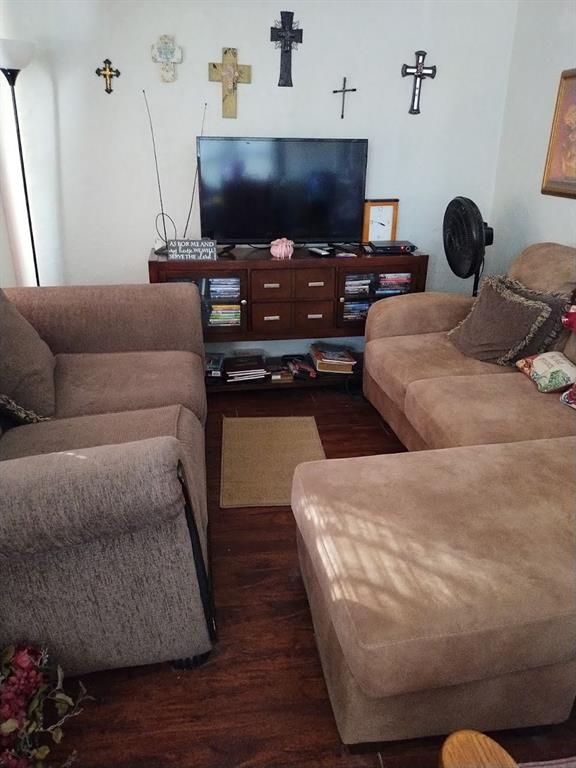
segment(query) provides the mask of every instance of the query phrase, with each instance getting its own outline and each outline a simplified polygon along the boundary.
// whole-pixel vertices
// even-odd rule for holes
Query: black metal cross
[[[346,89],[347,78],[344,76],[342,88],[340,89],[332,90],[333,94],[342,93],[342,98],[341,119],[345,118],[344,117],[345,101],[345,97],[346,93],[351,92],[355,92],[358,90],[355,88]]]
[[[281,49],[281,57],[280,72],[278,86],[285,87],[292,87],[291,64],[291,57],[292,49],[302,42],[303,36],[303,30],[293,25],[293,12],[281,11],[281,21],[271,28],[271,35],[270,40],[275,43],[276,47]]]
[[[119,77],[121,73],[119,70],[112,68],[112,64],[109,59],[105,59],[103,68],[98,67],[95,71],[98,77],[102,76],[105,80],[105,90],[108,94],[112,93],[112,77]]]
[[[424,67],[424,61],[427,54],[426,51],[420,50],[415,52],[416,58],[416,66],[411,66],[404,64],[401,71],[402,77],[409,75],[414,75],[412,100],[411,105],[409,110],[409,114],[420,114],[420,104],[421,86],[422,80],[428,77],[433,79],[436,75],[437,66]]]

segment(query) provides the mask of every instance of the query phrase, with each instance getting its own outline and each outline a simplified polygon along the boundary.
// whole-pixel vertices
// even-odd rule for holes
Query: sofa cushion
[[[205,530],[207,520],[206,501],[204,434],[202,425],[194,414],[183,406],[174,405],[160,408],[74,417],[16,427],[3,434],[0,439],[0,461],[41,454],[138,441],[161,436],[174,437],[187,445],[187,450],[182,453],[184,466],[192,503],[201,524]]]
[[[48,346],[33,327],[19,312],[0,289],[0,393],[8,396],[23,408],[32,410],[43,416],[52,416],[55,410],[55,396],[54,373],[55,358]]]
[[[294,476],[292,507],[348,667],[365,694],[374,697],[388,696],[484,679],[573,659],[576,652],[576,563],[574,557],[574,492],[569,456],[576,456],[576,437],[506,444],[477,446],[300,464]]]
[[[576,414],[563,407],[557,395],[545,395],[538,392],[531,381],[516,372],[509,372],[502,376],[465,376],[441,378],[413,382],[408,386],[405,402],[405,415],[426,444],[433,448],[442,448],[456,446],[510,442],[576,435]]]
[[[203,423],[206,415],[206,402],[203,359],[194,353],[179,351],[152,351],[144,352],[83,354],[59,354],[56,358],[56,416],[62,418],[92,414],[135,410],[181,404],[189,408]]]
[[[523,250],[512,263],[508,271],[508,277],[517,280],[527,287],[534,290],[559,292],[569,297],[576,288],[576,248],[549,242],[545,242],[532,245]]]
[[[479,361],[464,355],[451,343],[444,332],[393,337],[372,340],[366,344],[365,355],[365,365],[370,375],[397,407],[403,408],[407,386],[413,381],[444,376],[503,374],[509,372],[509,368]]]

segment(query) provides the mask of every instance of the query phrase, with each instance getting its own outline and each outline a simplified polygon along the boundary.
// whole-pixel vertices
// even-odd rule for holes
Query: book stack
[[[221,278],[209,278],[209,285],[210,297],[217,300],[234,299],[238,299],[240,294],[240,283],[238,277],[225,277]]]
[[[368,274],[352,274],[346,276],[345,289],[346,296],[364,296],[369,294],[370,290],[371,276]]]
[[[370,301],[346,301],[343,306],[343,320],[349,322],[356,322],[363,321],[366,319],[370,305]]]
[[[266,367],[262,356],[258,355],[248,355],[246,356],[238,356],[226,358],[223,365],[223,369],[227,383],[250,381],[263,380],[269,377],[270,373]]]
[[[228,304],[212,304],[208,322],[209,326],[218,327],[223,327],[240,326],[241,322],[241,310],[240,305]]]
[[[375,291],[376,296],[381,297],[406,293],[410,291],[411,273],[384,273],[379,275],[379,281]]]
[[[316,343],[310,346],[310,355],[318,372],[333,373],[352,374],[357,361],[350,352],[349,350],[344,347]]]

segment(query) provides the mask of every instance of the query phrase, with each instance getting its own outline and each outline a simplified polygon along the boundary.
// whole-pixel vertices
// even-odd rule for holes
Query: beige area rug
[[[223,418],[223,426],[220,507],[281,506],[290,505],[292,480],[295,467],[300,463],[324,459],[325,455],[314,417]]]

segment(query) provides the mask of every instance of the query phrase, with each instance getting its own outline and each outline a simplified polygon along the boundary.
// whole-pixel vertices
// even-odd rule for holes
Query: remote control
[[[310,253],[311,252],[321,256],[326,256],[330,254],[330,250],[318,247],[309,247],[308,249]]]

